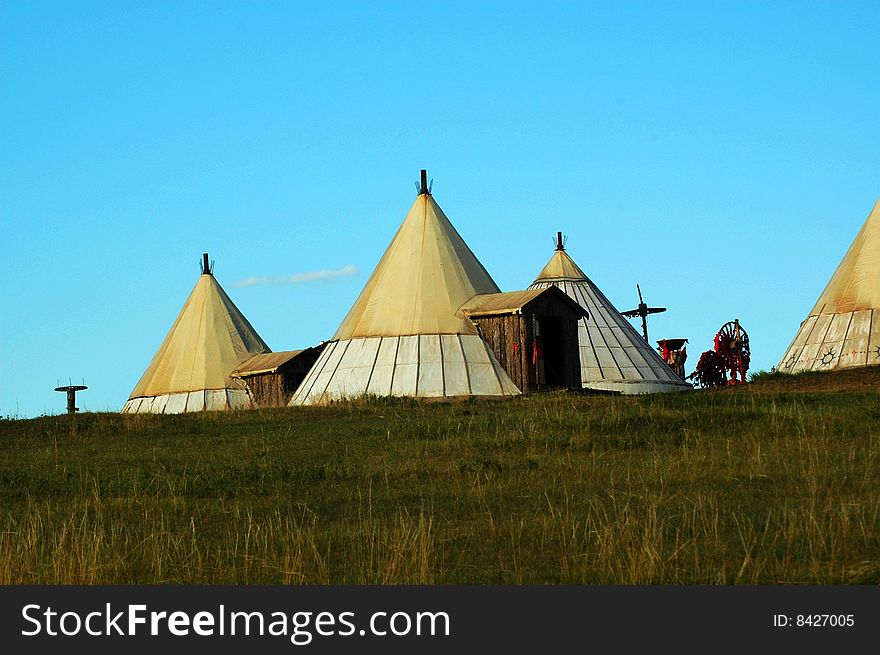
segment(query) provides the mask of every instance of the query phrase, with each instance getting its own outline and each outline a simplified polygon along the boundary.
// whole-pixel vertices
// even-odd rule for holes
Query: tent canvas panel
[[[383,397],[392,395],[391,390],[392,381],[394,369],[392,366],[375,366],[370,375],[370,379],[366,391],[367,395]]]
[[[580,357],[582,368],[594,370],[601,373],[600,365],[595,351],[591,343],[584,343],[582,339],[580,342],[579,349]],[[579,327],[579,339],[582,334]]]
[[[169,394],[163,413],[170,414],[176,414],[185,412],[187,399],[189,394],[187,393],[178,393],[174,394]]]
[[[819,316],[811,327],[811,329],[807,336],[804,346],[799,357],[800,362],[805,366],[806,370],[814,370],[819,357],[819,352],[824,337],[830,324],[831,316]]]
[[[498,373],[500,366],[495,360],[494,356],[480,337],[464,335],[460,336],[463,353],[467,362],[468,374],[472,392],[484,395],[501,395],[507,393],[512,393],[510,389],[503,386],[503,381],[508,381],[509,386],[515,388],[505,373],[502,378]]]
[[[341,397],[349,395],[363,395],[367,389],[372,369],[381,340],[380,338],[371,338],[369,339],[358,339],[350,341],[328,385],[328,394],[333,397]]]
[[[870,333],[867,356],[867,365],[880,365],[880,310],[872,310],[871,315],[871,322]]]
[[[419,340],[419,363],[417,385],[418,395],[428,397],[442,397],[444,393],[442,357],[440,343],[440,335],[420,335]]]
[[[819,315],[807,336],[806,346],[816,346],[818,351],[818,346],[825,342],[825,338],[831,326],[833,315]]]
[[[444,395],[452,397],[470,395],[471,390],[470,388],[468,372],[466,364],[453,362],[443,362],[444,388]]]
[[[457,335],[441,335],[441,344],[443,355],[443,374],[445,383],[444,392],[446,396],[465,396],[470,394],[470,388],[467,368],[461,344]]]
[[[225,389],[220,390],[206,390],[205,407],[207,411],[218,411],[227,409],[228,406],[228,402]]]
[[[161,414],[165,413],[165,408],[167,404],[168,399],[168,395],[162,395],[154,398],[152,406],[152,410],[154,413]]]
[[[595,354],[599,367],[608,372],[606,377],[613,377],[619,379],[625,379],[626,375],[625,369],[619,366],[612,347],[607,346],[595,349]]]
[[[822,344],[806,344],[803,349],[799,361],[802,370],[810,371],[815,370],[819,357],[819,350]]]
[[[327,395],[333,398],[333,394],[328,391],[328,388],[339,364],[350,343],[348,340],[343,342],[336,342],[333,346],[326,349],[315,365],[323,364],[316,378],[313,386],[311,392],[319,396]],[[335,390],[338,390],[338,386],[334,385]]]
[[[191,412],[204,411],[205,407],[205,391],[195,391],[189,393],[187,398],[185,412]]]
[[[811,316],[802,323],[796,336],[786,352],[779,367],[782,371],[792,371],[796,369],[798,362],[802,361],[803,353],[809,334],[813,331],[818,316]]]
[[[847,367],[864,366],[868,364],[868,348],[872,315],[872,311],[866,311],[854,312],[844,341],[838,364],[841,368]]]
[[[418,364],[397,364],[393,373],[391,395],[396,396],[416,396],[417,386]]]
[[[482,364],[471,361],[468,365],[468,371],[472,392],[487,395],[501,395],[503,391],[491,364]]]
[[[852,313],[848,314],[836,314],[832,319],[824,340],[826,342],[839,343],[844,340],[848,331],[852,318]]]
[[[379,396],[387,396],[391,395],[393,373],[399,344],[399,338],[395,337],[385,337],[381,339],[371,377],[367,390],[368,394]]]
[[[353,368],[348,366],[344,368],[340,366],[329,380],[325,392],[329,398],[340,398],[353,395],[361,395],[365,393],[368,385],[370,374],[370,370],[362,367]]]
[[[396,365],[418,365],[419,359],[419,338],[416,334],[415,336],[406,336],[398,337],[398,344],[396,360]]]
[[[294,398],[298,394],[311,394],[322,395],[332,372],[332,368],[328,370],[328,365],[336,349],[340,347],[339,342],[330,342],[324,349],[295,393]],[[319,381],[324,383],[319,385]]]
[[[416,396],[419,356],[419,336],[406,336],[399,339],[396,364],[392,381],[392,396]]]

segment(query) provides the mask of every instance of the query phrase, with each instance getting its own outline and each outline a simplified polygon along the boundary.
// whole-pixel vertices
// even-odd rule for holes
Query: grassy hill
[[[880,583],[880,367],[838,375],[768,376],[742,388],[648,397],[619,397],[557,393],[510,400],[439,403],[381,400],[335,406],[173,416],[89,414],[0,421],[0,583]]]

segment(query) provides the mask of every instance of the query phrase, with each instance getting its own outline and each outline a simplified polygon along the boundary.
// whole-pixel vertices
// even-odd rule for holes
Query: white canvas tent
[[[499,289],[430,195],[423,170],[421,191],[352,308],[291,400],[292,405],[312,404],[367,395],[429,397],[486,396],[506,396],[520,393],[471,322],[460,310],[461,306],[477,294],[499,293]]]
[[[777,367],[780,372],[791,373],[880,365],[880,200],[878,200],[825,288],[799,329]]]
[[[612,391],[628,394],[638,394],[687,390],[692,387],[675,374],[671,369],[618,311],[596,285],[588,278],[567,253],[560,242],[550,260],[529,288],[533,289],[556,285],[588,311],[589,318],[579,319],[578,332],[581,368],[581,381],[584,388]]]
[[[203,262],[203,272],[167,335],[123,408],[122,413],[177,413],[208,410],[222,410],[251,407],[252,403],[242,382],[229,376],[240,363],[256,354],[271,351],[217,282],[210,270],[206,253]]]

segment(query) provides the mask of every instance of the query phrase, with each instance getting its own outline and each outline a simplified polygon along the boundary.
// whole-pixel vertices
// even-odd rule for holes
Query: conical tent
[[[615,391],[626,394],[638,394],[686,390],[692,387],[676,375],[671,369],[618,311],[596,285],[590,280],[565,251],[561,241],[551,258],[529,289],[557,286],[587,310],[589,317],[578,320],[578,333],[582,384],[584,388]]]
[[[462,305],[477,294],[498,293],[499,289],[449,221],[428,191],[423,171],[422,189],[363,290],[334,336],[292,398],[291,405],[312,404],[365,395],[431,397],[480,396],[502,396],[520,393],[471,322],[459,311]]]
[[[230,373],[242,362],[255,354],[271,351],[217,282],[210,270],[205,256],[203,272],[167,335],[122,410],[126,413],[177,413],[207,410],[221,410],[251,407],[251,402],[242,383],[230,377]]]
[[[790,373],[880,365],[880,200],[878,200],[813,308],[803,322],[777,367],[781,372]]]

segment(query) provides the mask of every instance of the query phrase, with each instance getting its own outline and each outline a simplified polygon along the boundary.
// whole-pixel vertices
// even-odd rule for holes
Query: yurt
[[[422,171],[420,188],[416,199],[355,303],[291,400],[292,405],[316,404],[344,398],[355,398],[367,395],[430,398],[477,396],[502,397],[520,393],[474,325],[459,308],[476,295],[498,293],[499,289],[435,201],[428,187],[426,172]]]
[[[578,329],[581,375],[581,383],[584,388],[618,392],[625,394],[639,394],[687,390],[693,388],[671,369],[618,311],[592,280],[588,278],[568,254],[560,236],[557,241],[557,247],[551,258],[529,289],[557,286],[586,310],[589,317],[580,319]]]
[[[208,254],[203,254],[201,275],[170,330],[122,409],[122,413],[158,413],[171,414],[197,411],[248,408],[253,405],[244,384],[230,375],[241,363],[257,354],[271,351],[238,309],[216,280],[209,265]]]
[[[785,373],[831,370],[876,365],[880,365],[880,200],[878,200],[842,260],[779,362],[777,369]]]

